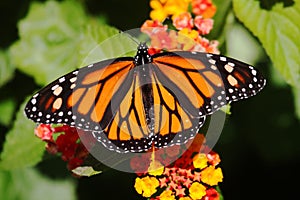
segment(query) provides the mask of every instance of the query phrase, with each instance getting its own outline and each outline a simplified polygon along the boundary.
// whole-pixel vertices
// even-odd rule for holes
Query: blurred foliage
[[[0,113],[5,113],[5,115],[0,115],[0,124],[2,124],[6,126],[9,126],[12,121],[14,114],[14,112],[16,105],[15,101],[12,99],[5,99],[0,101]]]
[[[37,140],[35,136],[32,132],[35,126],[33,123],[29,123],[25,116],[23,111],[25,106],[26,105],[22,104],[18,112],[12,128],[6,135],[6,141],[3,146],[3,149],[0,155],[1,160],[0,161],[0,170],[10,170],[22,168],[36,165],[37,163],[41,161],[45,146],[44,142]]]
[[[21,200],[51,200],[55,199],[72,200],[76,199],[75,190],[74,184],[69,180],[55,181],[41,175],[37,170],[30,168],[21,168],[23,169],[4,171],[0,171],[0,199],[5,200],[12,200],[16,199]]]
[[[290,84],[296,91],[300,90],[300,62],[299,58],[300,46],[300,41],[298,37],[300,34],[300,25],[299,21],[300,17],[300,2],[298,1],[291,6],[285,7],[283,3],[279,3],[274,5],[271,10],[265,10],[259,7],[259,1],[237,0],[233,0],[233,8],[237,16],[254,35],[257,36],[267,53],[270,57],[275,67],[284,78],[286,82]],[[299,109],[295,113],[300,114]],[[300,107],[296,104],[296,108]],[[298,115],[298,116],[300,120],[300,115]]]
[[[36,82],[41,85],[45,85],[60,75],[64,74],[77,67],[77,55],[80,35],[80,31],[84,25],[88,20],[81,5],[75,1],[65,1],[60,3],[53,1],[48,1],[45,3],[41,3],[35,2],[30,5],[29,11],[26,17],[18,22],[19,37],[21,38],[10,47],[11,59],[18,69],[30,76],[33,76]]]
[[[9,81],[13,77],[15,68],[14,69],[14,65],[12,65],[10,61],[9,54],[7,51],[0,50],[0,67],[1,65],[0,72],[0,87],[2,86]]]
[[[27,13],[16,25],[19,35],[9,47],[0,51],[0,141],[2,141],[0,159],[0,199],[76,199],[76,195],[81,199],[93,198],[95,194],[99,195],[99,190],[108,192],[118,187],[118,192],[111,193],[111,199],[121,199],[127,191],[127,199],[134,199],[133,176],[112,170],[88,179],[82,179],[77,182],[48,178],[49,174],[59,174],[60,168],[49,164],[44,153],[44,143],[34,137],[33,130],[35,125],[23,116],[24,103],[27,95],[32,95],[33,90],[74,69],[95,62],[112,57],[133,55],[137,45],[125,34],[120,36],[117,28],[107,25],[107,23],[125,29],[137,24],[141,25],[148,15],[149,6],[147,2],[140,1],[130,2],[105,1],[100,2],[95,0],[79,1],[74,0],[37,2],[29,0],[19,4],[20,9],[12,19],[16,20]],[[291,112],[297,113],[300,119],[300,74],[299,51],[300,9],[299,1],[291,1],[243,0],[214,0],[218,9],[215,19],[215,26],[208,38],[219,40],[222,53],[256,65],[260,68],[267,77],[267,87],[256,97],[232,106],[232,115],[227,123],[216,148],[223,158],[223,164],[225,179],[224,186],[220,185],[226,199],[238,199],[254,185],[259,188],[281,191],[290,191],[274,194],[278,198],[292,196],[292,189],[286,187],[284,190],[273,182],[286,182],[288,178],[297,179],[294,173],[300,157],[299,142],[299,122]],[[12,8],[16,11],[15,2],[2,1],[0,5],[4,8]],[[32,167],[44,163],[47,169],[39,171]],[[249,194],[243,199],[254,199],[259,191],[253,194]],[[80,173],[95,173],[81,169]],[[266,194],[262,189],[262,193],[269,199],[271,194]],[[281,170],[284,171],[279,178],[277,173]],[[13,35],[16,28],[9,28]],[[75,196],[75,187],[78,182],[78,189]],[[5,48],[8,42],[1,41]],[[7,16],[12,16],[13,12],[8,12]],[[141,11],[140,18],[135,17]],[[98,16],[90,16],[91,12]],[[2,38],[12,38],[12,36],[6,36]],[[105,40],[111,36],[113,40]]]

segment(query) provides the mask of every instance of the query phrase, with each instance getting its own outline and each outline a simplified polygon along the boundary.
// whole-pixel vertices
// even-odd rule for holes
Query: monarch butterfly
[[[92,132],[95,138],[107,148],[119,152],[138,152],[145,151],[154,146],[159,148],[176,144],[182,144],[193,138],[205,121],[206,116],[212,114],[221,107],[228,103],[253,96],[263,88],[266,82],[262,75],[252,66],[228,57],[206,53],[182,51],[172,52],[166,52],[149,55],[147,44],[141,43],[138,47],[135,57],[121,57],[92,64],[69,73],[59,78],[42,89],[31,98],[24,109],[28,118],[38,123],[62,123]]]

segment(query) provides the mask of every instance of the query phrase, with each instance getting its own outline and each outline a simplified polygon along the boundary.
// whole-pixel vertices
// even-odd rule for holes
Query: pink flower
[[[178,30],[182,30],[184,28],[192,29],[193,27],[193,20],[191,14],[187,12],[185,12],[183,13],[178,15],[174,17],[173,18],[173,24]]]
[[[213,27],[213,20],[208,18],[206,18],[206,19],[199,15],[200,16],[196,16],[194,20],[195,28],[196,26],[198,30],[201,35],[204,35],[209,33]]]
[[[141,32],[148,34],[151,37],[154,33],[155,35],[157,31],[165,31],[167,30],[167,26],[162,24],[162,23],[157,20],[146,20],[142,26],[141,27]]]
[[[175,49],[177,44],[176,38],[172,37],[174,36],[174,32],[172,31],[169,33],[161,29],[158,29],[156,33],[151,36],[151,45],[153,48],[160,49],[166,49],[170,50],[171,49]]]
[[[40,124],[34,131],[35,135],[44,141],[53,141],[52,135],[53,129],[52,131],[51,125],[47,124]]]
[[[51,154],[55,154],[60,153],[62,160],[68,162],[67,168],[70,170],[74,169],[82,164],[85,159],[89,153],[85,146],[81,142],[76,128],[65,125],[56,127],[52,127],[51,125],[44,124],[40,124],[35,130],[35,135],[42,139],[43,141],[47,142],[46,146],[46,150]],[[85,132],[80,135],[86,134],[87,136],[92,134]],[[77,130],[80,131],[82,130]]]

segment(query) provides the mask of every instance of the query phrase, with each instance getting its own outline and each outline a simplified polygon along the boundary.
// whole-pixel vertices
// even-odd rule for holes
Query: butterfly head
[[[152,62],[152,58],[149,53],[148,50],[149,50],[147,45],[145,44],[147,43],[140,43],[137,49],[137,52],[134,58],[134,62],[136,66],[141,65],[142,65]]]

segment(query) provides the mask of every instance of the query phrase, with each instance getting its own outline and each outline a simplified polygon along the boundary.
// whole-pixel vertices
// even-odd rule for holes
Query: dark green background
[[[299,120],[295,118],[293,97],[289,86],[285,85],[278,86],[271,81],[270,61],[266,55],[262,60],[255,64],[267,78],[268,82],[266,88],[255,97],[232,105],[232,115],[228,117],[220,139],[215,147],[215,151],[219,153],[222,160],[221,165],[224,175],[224,181],[220,185],[226,200],[255,199],[294,199],[298,197],[300,153],[299,141],[300,137]],[[79,199],[107,199],[141,199],[133,189],[135,175],[110,170],[100,175],[89,178],[79,178],[77,190]],[[85,4],[89,13],[105,16],[109,24],[123,30],[139,27],[148,18],[150,9],[147,1],[135,0],[127,1],[113,0],[107,1],[85,0]],[[30,0],[0,1],[0,22],[1,26],[0,43],[1,48],[5,48],[18,39],[18,35],[16,25],[18,20],[25,16],[29,7]],[[8,95],[14,97],[20,104],[26,95],[31,95],[36,87],[32,79],[17,71],[16,77],[0,90],[1,98]],[[44,160],[38,167],[47,176],[58,178],[69,178],[70,174],[65,168],[65,164],[58,157]],[[6,132],[7,128],[0,126],[0,132]],[[2,133],[0,138],[1,144],[5,140]],[[222,8],[218,8],[218,12],[222,12]],[[15,93],[17,86],[19,92]]]

